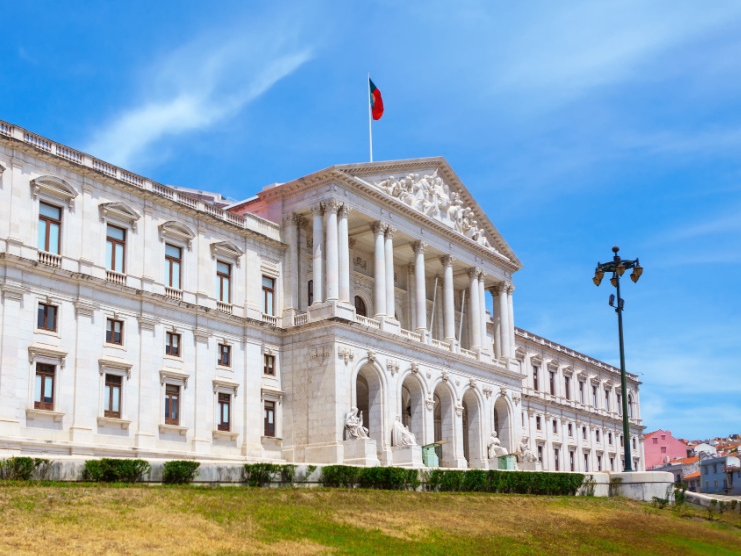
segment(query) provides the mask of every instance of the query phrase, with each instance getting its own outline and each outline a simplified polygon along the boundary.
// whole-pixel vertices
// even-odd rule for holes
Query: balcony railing
[[[447,342],[440,340],[432,338],[431,341],[431,345],[435,347],[449,351],[451,350],[450,344]]]
[[[217,302],[217,310],[219,311],[230,315],[233,314],[233,305],[229,303],[218,301]]]
[[[362,324],[371,328],[380,329],[380,321],[367,317],[356,315],[356,319],[358,323]]]
[[[126,275],[112,270],[106,270],[106,281],[119,285],[124,286],[126,285]]]
[[[262,321],[270,324],[274,326],[277,326],[277,317],[273,315],[265,314],[267,313],[262,313]]]
[[[474,359],[477,359],[476,353],[470,350],[462,348],[460,348],[460,352],[463,356]]]
[[[403,329],[401,329],[400,334],[402,337],[420,342],[422,341],[422,334],[420,333],[415,332]]]
[[[308,315],[305,313],[301,314],[298,314],[294,315],[294,326],[299,326],[307,324],[308,320]]]
[[[38,251],[38,262],[45,265],[58,268],[61,266],[61,256],[43,251]]]
[[[181,301],[183,296],[183,292],[181,290],[169,287],[165,287],[165,294],[167,298],[179,301]]]

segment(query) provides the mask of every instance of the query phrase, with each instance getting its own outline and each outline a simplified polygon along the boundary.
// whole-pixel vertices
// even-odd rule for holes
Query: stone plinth
[[[542,471],[542,466],[540,462],[537,461],[533,462],[519,462],[518,464],[519,470],[528,471]]]
[[[376,441],[372,439],[352,439],[343,441],[344,451],[344,464],[352,465],[373,466],[379,466],[380,462],[377,454]],[[420,455],[420,464],[421,462],[421,453]]]
[[[309,322],[314,322],[320,320],[324,320],[332,318],[339,318],[351,321],[355,321],[355,307],[347,303],[334,300],[329,300],[321,303],[313,303],[307,310]]]
[[[674,483],[674,477],[672,473],[664,471],[653,471],[649,472],[626,472],[610,473],[610,482],[615,485],[615,490],[614,494],[635,500],[652,501],[653,497],[666,498],[668,488]]]
[[[393,466],[419,468],[423,467],[422,452],[421,446],[415,445],[410,445],[408,446],[397,446],[392,448],[393,456]]]
[[[516,470],[518,467],[515,456],[509,455],[503,456],[488,459],[488,469],[495,470]]]

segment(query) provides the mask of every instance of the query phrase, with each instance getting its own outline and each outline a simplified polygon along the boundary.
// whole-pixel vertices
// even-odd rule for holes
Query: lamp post
[[[620,294],[620,278],[627,269],[634,269],[630,276],[631,280],[636,283],[644,271],[638,259],[632,260],[623,259],[618,255],[619,247],[615,245],[612,249],[614,255],[612,261],[605,263],[597,263],[593,281],[596,286],[600,285],[605,273],[612,273],[610,281],[617,291],[617,300],[615,304],[615,296],[611,294],[609,302],[610,306],[614,307],[618,317],[621,382],[622,395],[621,397],[623,418],[624,460],[625,458],[624,471],[629,472],[633,471],[630,444],[630,434],[628,408],[628,397],[626,376],[622,319],[622,312],[625,304]]]

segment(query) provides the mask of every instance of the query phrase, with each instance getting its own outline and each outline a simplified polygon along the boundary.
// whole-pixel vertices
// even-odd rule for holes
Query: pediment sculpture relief
[[[423,175],[413,173],[401,178],[391,176],[373,184],[386,193],[418,211],[443,223],[488,249],[493,249],[485,235],[484,231],[479,227],[473,211],[470,207],[466,207],[460,197],[459,193],[452,191],[437,174],[437,169],[433,174]]]

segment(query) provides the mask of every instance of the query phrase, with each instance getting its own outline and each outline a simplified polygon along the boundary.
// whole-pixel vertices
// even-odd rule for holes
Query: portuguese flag
[[[370,78],[369,79],[370,103],[372,115],[373,120],[379,120],[382,116],[384,111],[384,107],[382,98],[380,90],[377,88]]]

